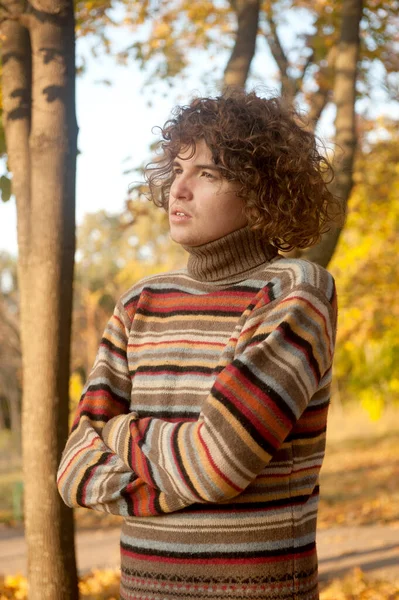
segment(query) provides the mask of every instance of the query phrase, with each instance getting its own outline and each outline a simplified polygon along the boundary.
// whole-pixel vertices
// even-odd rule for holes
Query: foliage
[[[399,491],[396,483],[399,479],[399,431],[352,440],[328,443],[326,455],[320,479],[321,493],[317,527],[325,529],[338,525],[355,526],[377,524],[399,524]],[[352,414],[353,423],[359,423],[359,418]]]
[[[399,600],[399,583],[368,578],[360,569],[355,569],[343,578],[322,585],[320,600]],[[80,580],[79,587],[81,600],[115,600],[118,596],[119,570],[94,570]],[[27,600],[27,586],[26,579],[20,575],[0,578],[0,600]]]
[[[127,9],[125,23],[132,28],[135,34],[135,42],[127,48],[118,53],[118,57],[121,62],[125,62],[130,58],[137,60],[141,68],[148,70],[147,85],[162,78],[172,85],[176,76],[184,77],[196,54],[205,48],[208,52],[208,65],[212,70],[212,62],[217,52],[231,44],[231,36],[234,30],[234,20],[229,3],[222,0],[200,2],[195,3],[185,0],[140,2],[136,0]]]
[[[4,578],[0,577],[0,600],[25,600],[28,596],[27,581],[25,577],[19,574],[14,575],[9,575]]]
[[[73,336],[72,369],[74,377],[71,383],[75,397],[79,386],[79,378],[84,381],[93,362],[104,326],[121,294],[143,277],[182,266],[184,252],[179,246],[171,243],[168,233],[166,213],[134,195],[129,201],[127,213],[120,215],[110,214],[104,211],[87,215],[78,230],[78,248],[76,266],[74,315],[73,313]]]
[[[3,174],[0,178],[0,189],[1,199],[5,202],[6,202],[10,199],[11,195],[11,182],[10,178]]]
[[[397,293],[399,282],[399,265],[397,259],[399,251],[399,132],[397,126],[391,123],[382,123],[378,133],[374,133],[372,137],[365,131],[362,151],[359,155],[355,169],[355,187],[353,191],[346,225],[330,268],[336,279],[339,298],[340,311],[335,370],[338,384],[346,399],[357,399],[373,418],[378,418],[386,403],[399,401],[399,373],[397,367],[399,360],[399,305],[397,301]]]
[[[81,600],[116,600],[119,596],[119,584],[120,574],[119,569],[114,569],[98,570],[96,569],[80,578],[79,585],[79,594]],[[0,600],[26,600],[28,597],[28,590],[26,578],[19,574],[0,578]]]
[[[175,75],[184,75],[184,71],[191,65],[198,49],[208,50],[210,59],[222,49],[231,48],[236,25],[235,3],[224,0],[210,0],[194,3],[187,0],[118,0],[76,0],[75,7],[77,26],[77,36],[91,36],[96,46],[101,45],[106,52],[112,52],[111,37],[113,28],[125,27],[132,32],[133,43],[118,52],[116,57],[124,63],[130,58],[138,60],[141,67],[149,70],[149,79],[166,78],[171,84]],[[310,3],[306,0],[262,0],[260,16],[259,37],[267,36],[270,26],[268,22],[270,16],[279,28],[292,21],[286,15],[292,16],[303,22],[312,23],[307,32],[301,32],[290,48],[285,47],[285,51],[293,59],[289,69],[294,73],[302,68],[310,56],[313,64],[322,66],[328,52],[337,40],[342,0],[320,0]],[[367,74],[372,61],[379,60],[384,66],[387,75],[398,72],[398,65],[395,49],[395,33],[398,17],[398,0],[365,0],[362,30],[363,34],[362,65],[363,72]]]
[[[161,79],[172,85],[186,77],[190,68],[197,62],[200,53],[205,52],[207,68],[206,77],[217,81],[216,55],[233,47],[236,27],[236,3],[225,0],[217,0],[195,3],[185,0],[152,0],[128,2],[124,1],[119,4],[124,25],[132,31],[134,42],[128,47],[118,52],[118,59],[125,64],[132,57],[148,73],[147,84],[155,89]],[[342,0],[322,0],[310,3],[306,0],[263,0],[260,11],[258,41],[266,40],[276,61],[281,79],[288,76],[296,92],[302,92],[302,100],[307,99],[319,88],[332,88],[332,71],[326,68],[329,58],[329,52],[336,46],[339,35]],[[376,62],[382,68],[385,86],[393,99],[397,98],[397,85],[396,76],[398,65],[395,48],[398,19],[398,0],[366,0],[363,11],[359,95],[366,97],[376,84],[375,71]],[[291,27],[294,22],[304,24],[295,35],[286,36],[283,32],[287,25]],[[277,43],[284,56],[280,61],[273,48],[276,44],[275,35],[279,38]],[[258,54],[264,46],[259,42],[257,49]],[[259,73],[262,83],[266,79]]]
[[[398,600],[399,596],[399,583],[395,582],[380,580],[374,580],[366,576],[364,572],[359,569],[355,569],[342,579],[336,579],[325,587],[320,594],[320,600]]]
[[[80,598],[90,600],[115,600],[119,595],[119,591],[120,569],[109,569],[107,570],[94,570],[89,574],[82,578],[79,584]]]

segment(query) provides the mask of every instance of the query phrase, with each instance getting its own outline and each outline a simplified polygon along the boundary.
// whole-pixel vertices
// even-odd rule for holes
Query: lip
[[[193,217],[182,208],[178,207],[173,207],[169,215],[169,219],[170,223],[179,224],[186,222],[192,218]],[[184,213],[184,217],[183,215],[178,215],[175,213],[180,212]]]
[[[189,215],[178,215],[174,213],[171,213],[169,216],[169,221],[172,223],[181,223],[186,222],[191,219],[191,216]]]
[[[178,207],[174,206],[170,213],[170,216],[177,216],[176,213],[178,212],[182,212],[187,217],[191,217],[192,215],[186,211],[186,210],[181,207],[177,206]]]

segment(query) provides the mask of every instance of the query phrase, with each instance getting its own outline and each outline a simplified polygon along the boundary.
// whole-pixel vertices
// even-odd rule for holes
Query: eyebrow
[[[195,169],[199,170],[203,169],[212,170],[220,172],[221,168],[214,164],[196,164],[194,165],[193,165]],[[176,160],[172,163],[172,166],[182,166],[181,162],[180,162]]]

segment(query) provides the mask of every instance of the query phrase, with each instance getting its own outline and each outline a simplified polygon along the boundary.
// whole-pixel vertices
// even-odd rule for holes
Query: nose
[[[190,200],[193,196],[191,187],[188,178],[181,174],[175,178],[171,186],[170,191],[171,196],[177,199],[181,199]]]

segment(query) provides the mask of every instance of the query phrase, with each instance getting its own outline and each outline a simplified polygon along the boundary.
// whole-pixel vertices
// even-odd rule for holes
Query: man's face
[[[170,190],[169,205],[169,218],[171,237],[177,243],[189,246],[198,246],[215,240],[243,227],[248,223],[243,211],[244,201],[236,195],[237,184],[222,178],[219,170],[213,161],[211,151],[203,140],[199,140],[196,145],[196,152],[190,159],[191,149],[182,149],[181,154],[177,156],[174,162],[174,168],[175,178]]]

